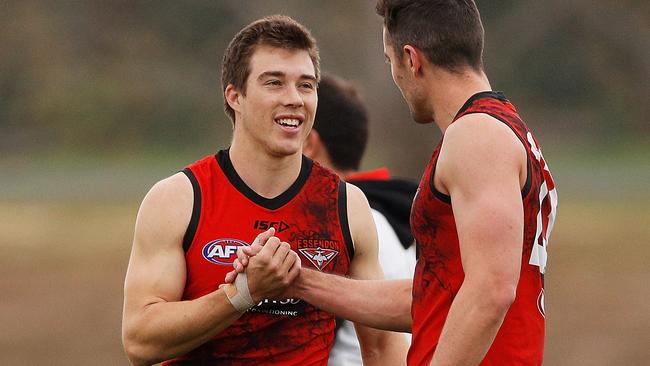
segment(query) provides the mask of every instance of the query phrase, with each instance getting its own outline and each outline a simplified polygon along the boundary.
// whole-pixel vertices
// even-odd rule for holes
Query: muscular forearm
[[[453,302],[444,325],[431,365],[436,366],[478,365],[489,349],[502,323],[506,313],[514,297],[514,289],[505,288],[501,289],[491,288],[482,284],[472,284],[464,283],[461,287]]]
[[[163,301],[147,305],[138,312],[134,312],[132,319],[125,319],[125,327],[123,332],[124,344],[129,359],[136,365],[148,365],[182,355],[201,345],[226,328],[242,315],[232,307],[223,290],[219,290],[194,300],[190,301],[167,302]]]
[[[411,332],[411,318],[410,313],[412,280],[355,280],[306,269],[302,269],[300,275],[294,285],[295,296],[301,298],[315,306],[344,318],[373,328],[404,332]]]

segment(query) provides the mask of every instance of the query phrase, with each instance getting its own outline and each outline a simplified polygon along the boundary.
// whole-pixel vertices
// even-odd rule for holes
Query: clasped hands
[[[234,269],[225,275],[225,284],[233,283],[239,273],[246,273],[251,296],[256,303],[264,299],[270,299],[282,297],[290,297],[289,287],[299,275],[301,267],[301,261],[296,252],[292,251],[290,245],[274,236],[276,230],[272,227],[263,233],[259,234],[250,246],[240,247],[237,251],[237,257],[233,264]]]

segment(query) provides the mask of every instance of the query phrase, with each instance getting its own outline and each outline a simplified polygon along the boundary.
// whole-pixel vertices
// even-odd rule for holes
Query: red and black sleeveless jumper
[[[520,365],[542,365],[545,327],[543,277],[546,264],[546,247],[548,238],[552,229],[556,211],[557,197],[554,183],[538,144],[512,104],[499,92],[482,92],[471,97],[460,110],[454,120],[471,113],[485,113],[507,125],[514,132],[526,149],[527,155],[527,179],[521,194],[524,211],[524,236],[520,277],[516,296],[492,345],[481,364],[485,366]],[[438,191],[433,184],[437,159],[442,145],[442,140],[435,150],[421,180],[411,212],[411,228],[417,243],[419,257],[414,277],[412,310],[413,322],[413,337],[408,356],[408,365],[429,365],[451,305],[464,279],[457,231],[450,197]]]
[[[285,192],[273,199],[264,198],[256,193],[244,183],[233,167],[227,149],[213,156],[205,157],[183,170],[192,183],[194,191],[194,207],[190,223],[183,244],[186,252],[187,276],[183,300],[192,300],[216,290],[232,267],[237,247],[250,244],[258,234],[272,226],[276,228],[276,236],[285,241],[298,253],[304,267],[341,275],[347,275],[353,252],[353,245],[348,224],[345,183],[335,174],[303,156],[299,177]],[[185,355],[164,363],[168,365],[200,364],[221,365],[326,365],[334,337],[335,315],[320,310],[300,299],[263,300],[229,327],[205,344]]]

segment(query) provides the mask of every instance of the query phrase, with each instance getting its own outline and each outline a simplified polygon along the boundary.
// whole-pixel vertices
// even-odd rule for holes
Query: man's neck
[[[429,83],[436,86],[431,91],[429,101],[434,114],[433,119],[441,130],[443,134],[452,122],[460,109],[471,96],[479,92],[492,90],[489,81],[484,73],[471,70],[464,71],[461,73],[453,73],[442,70],[438,70],[432,74],[436,78]]]
[[[298,153],[286,156],[275,156],[267,152],[260,145],[250,144],[233,139],[229,154],[233,166],[235,170],[247,186],[261,196],[267,198],[275,198],[287,190],[296,180],[300,174],[302,163],[302,154]]]

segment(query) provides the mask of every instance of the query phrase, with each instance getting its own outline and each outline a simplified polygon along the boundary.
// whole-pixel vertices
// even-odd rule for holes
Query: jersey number
[[[527,137],[532,152],[542,167],[544,180],[541,185],[539,193],[539,211],[537,215],[536,233],[530,259],[529,264],[537,266],[542,274],[545,272],[547,260],[547,246],[549,237],[553,227],[557,210],[557,193],[553,179],[541,151],[531,133],[528,132]]]

